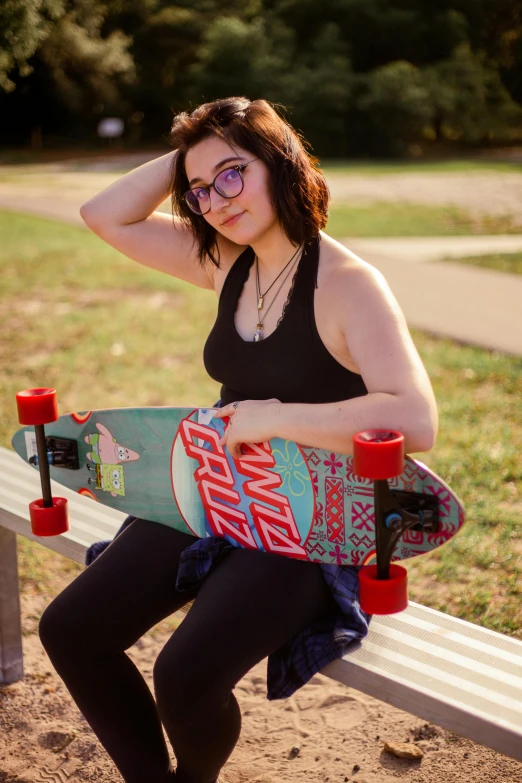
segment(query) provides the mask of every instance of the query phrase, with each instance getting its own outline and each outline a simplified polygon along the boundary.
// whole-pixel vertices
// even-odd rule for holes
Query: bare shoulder
[[[427,374],[413,341],[403,312],[384,276],[376,267],[364,261],[329,236],[324,246],[333,252],[329,262],[325,264],[326,276],[325,294],[330,298],[330,317],[334,319],[336,330],[340,333],[352,360],[363,377],[369,392],[384,391],[391,393],[419,393],[433,405],[433,395]]]
[[[326,273],[325,279],[332,283],[339,282],[339,276],[364,279],[369,276],[383,277],[377,268],[364,260],[338,241],[321,231],[321,259],[323,268]]]
[[[384,276],[376,267],[362,259],[339,242],[321,231],[321,261],[319,275],[319,288],[322,284],[329,300],[333,302],[338,302],[344,312],[348,306],[359,310],[365,306],[364,300],[368,297],[376,294],[389,300],[396,302]]]
[[[359,257],[343,245],[321,232],[323,242],[321,246],[321,261],[319,275],[319,289],[321,308],[327,314],[330,333],[339,353],[350,357],[350,370],[354,365],[362,375],[365,364],[365,353],[370,344],[378,342],[381,347],[390,349],[392,341],[411,353],[413,346],[407,323],[401,308],[388,284],[384,275],[374,266]],[[374,344],[371,352],[377,357],[378,353]]]

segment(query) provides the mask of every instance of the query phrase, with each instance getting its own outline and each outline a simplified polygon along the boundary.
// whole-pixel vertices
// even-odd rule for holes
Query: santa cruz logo
[[[191,466],[194,481],[203,506],[208,526],[214,535],[230,538],[244,548],[259,549],[307,560],[307,554],[301,543],[302,539],[290,501],[286,495],[276,491],[282,487],[283,482],[269,443],[243,446],[245,453],[234,461],[219,443],[221,435],[210,426],[186,418],[180,425],[179,433],[185,455],[196,461],[198,467]],[[179,461],[173,459],[173,484],[178,505],[183,514],[176,489]]]

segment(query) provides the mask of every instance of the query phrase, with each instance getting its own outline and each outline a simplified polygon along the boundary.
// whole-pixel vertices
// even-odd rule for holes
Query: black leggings
[[[258,662],[282,646],[307,625],[336,607],[317,564],[246,549],[235,549],[223,557],[198,590],[182,592],[175,589],[180,553],[196,539],[161,524],[137,518],[46,608],[40,620],[39,635],[48,656],[79,709],[127,783],[156,783],[173,781],[174,775],[169,772],[169,756],[160,724],[164,726],[177,760],[176,783],[213,783],[239,740],[242,716],[232,688]],[[156,701],[140,672],[125,652],[151,628],[197,596],[193,606],[161,651],[154,665],[153,678]]]

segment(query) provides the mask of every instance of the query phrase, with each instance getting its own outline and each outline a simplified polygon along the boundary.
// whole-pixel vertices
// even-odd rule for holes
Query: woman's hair
[[[310,144],[303,138],[263,99],[251,101],[245,97],[229,97],[200,105],[190,113],[182,112],[175,115],[168,140],[178,151],[173,160],[171,185],[172,195],[172,209],[191,230],[198,244],[198,259],[203,266],[208,258],[219,268],[219,249],[216,240],[217,231],[202,217],[192,212],[183,197],[189,186],[185,170],[185,160],[188,149],[212,135],[219,136],[233,148],[239,147],[264,161],[269,170],[269,197],[278,220],[289,239],[297,245],[310,242],[327,223],[330,193],[323,174],[316,166],[319,161],[304,149]],[[213,254],[215,248],[218,253],[217,260]]]

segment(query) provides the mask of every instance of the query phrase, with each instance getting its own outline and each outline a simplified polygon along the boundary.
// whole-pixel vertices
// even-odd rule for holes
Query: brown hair
[[[185,155],[193,145],[215,134],[223,139],[231,146],[237,145],[265,162],[269,170],[269,198],[280,223],[289,240],[298,245],[310,242],[327,223],[330,193],[322,172],[317,167],[318,159],[307,152],[305,146],[312,147],[274,109],[270,103],[262,99],[251,101],[245,97],[229,97],[200,105],[190,113],[182,112],[174,116],[168,141],[179,150],[172,163],[172,210],[192,232],[198,244],[198,259],[203,266],[208,257],[219,269],[219,250],[216,240],[217,231],[208,222],[191,211],[183,197],[189,186],[185,170]],[[211,252],[217,248],[218,260]]]

